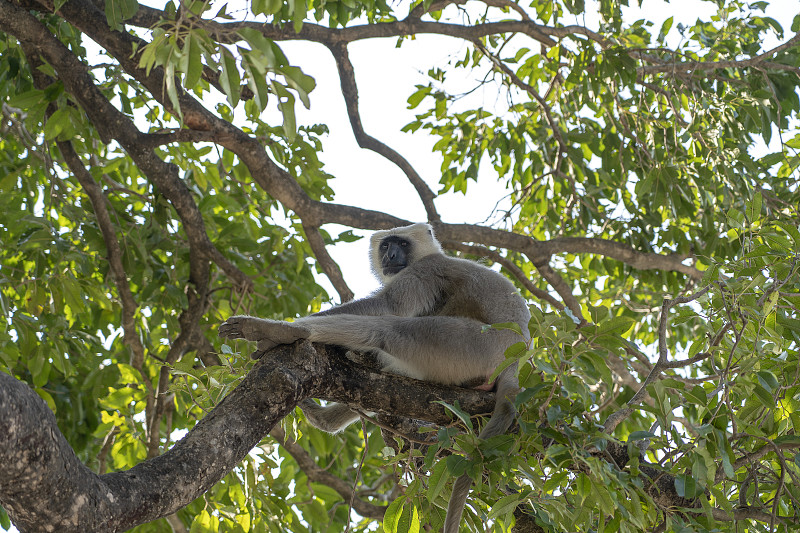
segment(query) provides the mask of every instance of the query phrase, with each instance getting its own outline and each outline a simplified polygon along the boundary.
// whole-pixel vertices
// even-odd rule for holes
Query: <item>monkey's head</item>
[[[370,239],[370,253],[372,269],[376,276],[384,283],[388,282],[392,277],[411,264],[425,256],[442,252],[441,246],[434,236],[431,226],[426,223],[418,223],[413,225],[375,232]]]

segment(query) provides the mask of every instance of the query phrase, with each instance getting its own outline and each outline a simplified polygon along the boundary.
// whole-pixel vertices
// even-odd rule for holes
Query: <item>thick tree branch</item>
[[[618,260],[638,270],[664,270],[680,272],[695,280],[700,280],[703,273],[693,266],[682,264],[686,259],[690,259],[692,255],[673,253],[663,254],[639,252],[630,247],[618,242],[595,238],[565,237],[559,237],[542,243],[542,248],[552,253],[591,254],[598,254]]]
[[[549,260],[550,256],[562,253],[568,253],[576,255],[587,254],[596,254],[610,257],[640,270],[658,269],[681,272],[693,279],[702,279],[702,272],[693,267],[681,263],[690,256],[678,254],[661,254],[640,252],[626,245],[613,241],[597,238],[573,237],[560,237],[545,241],[541,241],[522,235],[479,225],[463,224],[436,224],[435,228],[440,239],[467,242],[477,242],[489,246],[508,249],[524,253],[534,263]]]
[[[529,19],[491,22],[469,26],[421,20],[419,11],[412,10],[408,17],[403,20],[365,25],[356,25],[343,28],[332,28],[305,22],[298,33],[292,27],[244,21],[221,23],[197,18],[194,22],[228,43],[240,40],[235,30],[246,27],[257,29],[267,37],[276,41],[295,40],[304,40],[326,44],[347,43],[365,39],[423,34],[437,34],[474,41],[486,36],[510,33],[525,34],[549,47],[558,44],[556,39],[583,37],[595,42],[603,49],[613,45],[613,41],[594,31],[579,25],[550,27],[535,23]],[[783,44],[750,59],[701,62],[671,62],[645,52],[629,51],[631,55],[644,62],[653,64],[637,67],[638,74],[647,74],[663,72],[684,74],[693,71],[758,66],[767,64],[771,58],[800,42],[800,32]],[[139,11],[126,23],[149,29],[164,19],[170,20],[166,12],[140,5]],[[797,68],[790,65],[771,64],[771,68],[780,68],[797,72]],[[491,5],[505,2],[485,2]]]
[[[465,411],[478,414],[490,412],[494,403],[494,394],[467,389],[444,387],[394,375],[380,373],[352,362],[339,350],[308,343],[277,347],[258,362],[238,386],[182,439],[163,455],[146,460],[130,470],[99,476],[81,464],[57,428],[53,414],[46,405],[28,386],[0,372],[0,502],[21,531],[42,531],[49,527],[61,532],[121,531],[173,513],[202,494],[232,469],[302,399],[313,396],[359,405],[363,409],[430,421],[442,425],[451,423],[451,416],[438,402],[459,403]]]
[[[0,372],[0,501],[21,531],[38,531],[50,526],[59,531],[119,531],[171,514],[204,492],[231,470],[303,398],[314,396],[351,403],[367,410],[383,411],[398,416],[426,420],[442,425],[450,423],[450,417],[437,401],[451,404],[458,400],[462,408],[471,413],[488,412],[493,407],[493,394],[467,389],[445,387],[378,372],[352,362],[341,351],[307,342],[276,348],[258,362],[240,384],[182,439],[163,455],[148,460],[127,471],[98,476],[81,464],[57,429],[53,415],[42,400],[26,385]],[[663,508],[694,507],[694,502],[679,497],[675,491],[674,476],[641,462],[640,471],[650,479],[645,488]],[[597,455],[609,460],[618,468],[624,468],[629,460],[627,445],[609,442],[606,450]],[[360,514],[377,517],[382,508],[365,504]],[[307,464],[313,476],[319,473]],[[349,486],[341,490],[350,495]]]
[[[26,385],[0,372],[0,501],[20,531],[60,531],[64,532],[121,531],[172,513],[199,496],[230,471],[299,400],[312,380],[307,365],[293,355],[292,348],[287,347],[273,357],[258,364],[242,383],[188,434],[165,454],[146,461],[127,471],[98,476],[80,463],[58,430],[53,414],[39,397]]]
[[[306,22],[297,33],[291,26],[283,26],[245,21],[221,23],[198,18],[194,20],[196,24],[229,43],[239,40],[236,30],[247,27],[257,29],[266,37],[275,41],[304,40],[326,44],[345,43],[368,39],[386,37],[396,37],[420,34],[436,34],[471,40],[490,35],[505,33],[518,33],[526,35],[549,47],[557,44],[554,38],[568,37],[577,34],[590,37],[598,34],[579,26],[573,26],[568,28],[556,28],[544,26],[529,20],[492,22],[468,26],[438,22],[424,21],[412,15],[403,20],[364,25],[356,25],[343,28],[334,28]],[[156,9],[140,6],[139,11],[127,23],[148,29],[164,19],[170,20],[165,12]]]

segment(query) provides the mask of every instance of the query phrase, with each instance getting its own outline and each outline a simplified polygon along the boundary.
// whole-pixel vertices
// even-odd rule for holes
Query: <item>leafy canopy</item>
[[[787,9],[773,18],[770,3],[717,0],[711,17],[690,22],[629,20],[625,3],[558,0],[395,3],[369,0],[324,1],[167,2],[149,7],[134,0],[108,0],[98,7],[87,0],[0,0],[0,313],[0,369],[30,384],[56,414],[59,427],[84,463],[97,471],[124,470],[162,452],[223,398],[248,370],[248,345],[220,345],[215,327],[235,312],[279,319],[312,313],[331,298],[316,281],[325,274],[344,300],[350,293],[324,246],[358,239],[348,228],[336,237],[319,226],[333,223],[356,229],[379,229],[400,222],[381,201],[355,208],[335,203],[335,186],[319,158],[323,148],[338,149],[325,124],[299,124],[296,106],[314,107],[315,81],[283,53],[283,42],[300,38],[330,49],[339,69],[343,94],[358,142],[397,163],[411,182],[448,249],[498,262],[532,302],[531,345],[511,347],[508,358],[520,360],[519,431],[482,442],[458,426],[428,431],[429,446],[403,447],[368,423],[332,437],[309,427],[299,410],[205,495],[170,517],[192,531],[417,531],[441,526],[451,481],[466,471],[477,481],[465,518],[470,527],[503,531],[525,521],[547,531],[796,531],[800,506],[800,317],[798,148],[800,19]],[[460,56],[433,68],[405,102],[385,102],[387,111],[407,105],[413,114],[403,131],[432,136],[442,165],[438,184],[425,182],[407,160],[362,129],[354,71],[371,65],[351,63],[346,44],[385,36],[404,41],[428,32],[463,40]],[[498,180],[506,186],[509,209],[497,217],[507,232],[467,224],[455,213],[438,214],[433,199],[455,193],[469,195],[476,180]],[[308,458],[355,490],[354,499],[385,508],[363,519],[328,479],[303,466]],[[463,93],[478,89],[498,95],[496,106],[471,106]],[[170,526],[163,520],[139,526],[136,531],[162,531]],[[449,80],[477,79],[466,91]],[[472,427],[467,415],[455,404],[450,410]],[[300,446],[283,446],[282,431]],[[11,524],[0,508],[0,526]]]

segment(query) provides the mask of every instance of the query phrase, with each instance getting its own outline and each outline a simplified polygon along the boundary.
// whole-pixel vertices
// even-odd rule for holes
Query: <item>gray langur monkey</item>
[[[382,287],[368,297],[343,304],[290,323],[245,316],[233,316],[219,327],[219,335],[228,338],[242,338],[258,342],[257,358],[276,345],[303,339],[321,343],[339,345],[351,350],[375,352],[384,371],[447,385],[457,385],[496,391],[497,400],[491,418],[478,436],[482,439],[505,433],[517,415],[513,403],[518,390],[515,365],[508,366],[491,385],[487,380],[505,357],[503,352],[520,338],[510,330],[481,330],[486,325],[510,322],[517,323],[527,338],[530,315],[527,305],[511,282],[498,273],[473,261],[445,256],[428,223],[418,224],[375,232],[370,239],[370,255],[373,271],[382,282]],[[360,417],[346,405],[333,403],[323,407],[308,399],[300,405],[312,425],[328,432],[338,432]],[[471,483],[470,476],[462,475],[455,483],[445,519],[444,533],[457,533]]]

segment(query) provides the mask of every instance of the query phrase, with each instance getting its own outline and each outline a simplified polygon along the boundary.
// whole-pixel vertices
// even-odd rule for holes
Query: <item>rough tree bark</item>
[[[470,413],[490,413],[494,394],[463,389],[443,387],[398,376],[383,374],[350,361],[339,349],[306,343],[278,347],[257,363],[240,384],[183,438],[164,454],[147,460],[127,471],[98,475],[82,464],[58,429],[54,415],[43,401],[25,384],[4,373],[0,373],[0,503],[8,512],[14,524],[23,532],[54,531],[65,532],[122,531],[173,513],[201,495],[224,476],[304,398],[315,397],[354,404],[366,410],[393,413],[406,417],[446,424],[451,419],[436,401],[457,402]]]
[[[55,417],[45,403],[26,384],[0,372],[0,502],[21,532],[118,532],[172,514],[201,495],[223,477],[304,398],[312,397],[347,403],[366,410],[445,425],[453,420],[438,402],[457,403],[472,415],[492,412],[494,394],[455,387],[447,387],[380,372],[350,360],[340,348],[306,342],[277,347],[255,364],[239,385],[167,453],[147,460],[127,471],[98,475],[81,463],[57,427]],[[693,508],[696,504],[677,495],[673,477],[643,463],[639,466],[645,489],[653,493],[667,507]],[[627,444],[610,442],[605,450],[592,452],[618,469],[624,469],[630,458]],[[517,516],[520,530],[541,530],[520,511]],[[279,431],[276,438],[285,442],[285,434]],[[380,511],[371,507],[365,510],[374,515]]]

